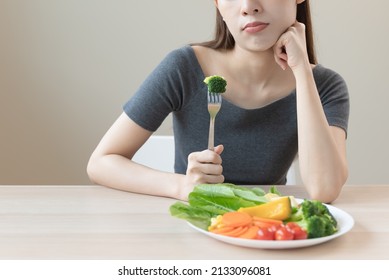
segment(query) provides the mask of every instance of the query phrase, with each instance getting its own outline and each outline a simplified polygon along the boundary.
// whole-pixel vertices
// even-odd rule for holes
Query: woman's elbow
[[[335,201],[339,196],[343,187],[346,183],[348,176],[348,172],[347,168],[342,171],[338,172],[336,176],[328,176],[314,181],[307,184],[307,189],[311,199],[318,200],[324,203],[331,203]]]
[[[97,179],[98,169],[98,159],[92,156],[89,160],[87,164],[86,171],[89,179],[92,183],[96,184],[98,180]]]
[[[331,203],[335,201],[339,196],[341,191],[341,187],[332,187],[331,189],[327,190],[321,186],[315,186],[315,189],[310,191],[309,190],[310,199],[315,200],[321,201],[321,202],[330,204]]]

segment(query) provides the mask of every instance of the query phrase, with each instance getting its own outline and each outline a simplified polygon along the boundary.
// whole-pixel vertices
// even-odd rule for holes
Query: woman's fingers
[[[280,41],[274,46],[273,51],[274,49],[274,57],[277,64],[285,71],[288,65],[288,58],[285,48],[281,42]]]
[[[273,48],[275,60],[280,67],[285,70],[288,66],[292,68],[298,65],[302,61],[304,61],[308,57],[306,49],[305,30],[305,25],[296,21],[292,26],[287,29],[286,32],[282,34],[276,43]]]
[[[219,146],[215,148],[215,151],[207,150],[203,150],[205,151],[191,153],[188,158],[188,164],[191,162],[196,163],[194,162],[201,163],[206,163],[221,164],[222,162],[222,160],[220,155],[218,152],[222,153],[222,148],[220,148]]]
[[[222,159],[220,155],[223,151],[224,147],[221,145],[215,147],[215,151],[205,150],[204,151],[191,153],[188,158],[188,166],[186,175],[190,178],[188,178],[193,184],[206,183],[220,183],[224,182],[223,170],[222,163]]]
[[[222,155],[221,154],[224,150],[224,146],[223,145],[219,145],[215,147],[214,150],[218,155]]]
[[[204,176],[205,182],[205,183],[210,184],[216,184],[223,183],[224,181],[224,177],[221,173],[220,175],[208,175]]]

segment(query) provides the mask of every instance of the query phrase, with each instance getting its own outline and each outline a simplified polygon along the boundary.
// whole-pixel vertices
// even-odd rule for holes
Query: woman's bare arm
[[[125,191],[168,197],[184,200],[185,201],[195,185],[203,183],[220,183],[225,180],[222,174],[221,159],[220,155],[223,149],[223,146],[216,147],[215,151],[211,151],[207,150],[199,152],[194,152],[189,155],[186,175],[170,173],[156,170],[132,161],[133,156],[152,134],[151,132],[144,129],[131,120],[124,112],[112,126],[104,136],[91,156],[87,168],[87,172],[92,182],[109,187]]]

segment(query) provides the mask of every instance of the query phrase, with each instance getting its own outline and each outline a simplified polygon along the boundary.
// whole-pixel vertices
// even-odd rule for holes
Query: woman
[[[313,47],[309,5],[309,0],[215,0],[217,11],[217,29],[214,41],[179,48],[170,53],[151,74],[124,107],[124,111],[103,138],[92,155],[88,164],[88,174],[95,183],[123,190],[185,200],[195,185],[202,183],[231,183],[249,185],[285,184],[287,171],[298,154],[301,177],[310,197],[329,203],[337,198],[348,176],[346,153],[346,137],[349,109],[347,85],[338,74],[316,63]],[[174,131],[176,145],[175,174],[158,171],[138,164],[130,160],[171,111],[173,115]],[[203,82],[204,78],[213,75],[223,76],[228,84],[224,94],[222,107],[216,119],[215,151],[207,150],[209,115],[207,109],[206,86]]]

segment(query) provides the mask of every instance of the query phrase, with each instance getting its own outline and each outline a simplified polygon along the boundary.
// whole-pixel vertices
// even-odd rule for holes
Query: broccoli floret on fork
[[[210,76],[206,78],[205,77],[204,83],[207,84],[208,88],[208,91],[212,93],[224,93],[226,90],[227,82],[223,77],[216,75],[212,76]]]

